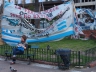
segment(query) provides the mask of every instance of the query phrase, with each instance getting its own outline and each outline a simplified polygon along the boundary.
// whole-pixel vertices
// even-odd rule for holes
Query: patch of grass
[[[46,47],[47,49],[47,45],[50,45],[50,49],[57,49],[62,48],[66,48],[76,51],[82,51],[86,50],[90,48],[96,47],[96,44],[94,40],[78,40],[67,38],[65,38],[59,41],[46,42],[42,43],[37,43],[40,47],[41,48],[45,49]],[[35,44],[36,44],[36,43],[35,42]]]

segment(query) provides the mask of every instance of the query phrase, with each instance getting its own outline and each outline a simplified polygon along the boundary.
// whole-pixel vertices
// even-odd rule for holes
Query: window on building
[[[75,7],[78,8],[80,8],[80,6]]]
[[[90,3],[92,0],[89,0]]]
[[[78,0],[74,0],[75,3],[78,3]]]
[[[95,5],[92,5],[88,6],[82,6],[82,8],[85,8],[95,10]]]
[[[91,0],[94,1],[96,0]]]
[[[84,0],[81,1],[84,2]]]
[[[88,0],[85,0],[85,2],[88,2]]]

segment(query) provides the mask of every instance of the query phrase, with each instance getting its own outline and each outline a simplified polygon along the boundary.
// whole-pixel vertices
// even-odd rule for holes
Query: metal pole
[[[80,68],[80,51],[78,51],[78,64]]]

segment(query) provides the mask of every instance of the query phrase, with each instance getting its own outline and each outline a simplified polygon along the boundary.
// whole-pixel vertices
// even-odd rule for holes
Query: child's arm
[[[26,49],[26,46],[22,45],[23,48]]]
[[[26,45],[24,44],[20,44],[20,46],[21,46],[25,49],[26,49]]]

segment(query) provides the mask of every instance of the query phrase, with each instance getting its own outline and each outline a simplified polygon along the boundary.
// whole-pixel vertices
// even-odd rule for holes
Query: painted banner
[[[96,20],[94,13],[90,10],[92,9],[85,9],[85,12],[91,16],[92,18]]]
[[[51,20],[55,17],[60,14],[62,14],[68,9],[71,2],[67,2],[66,4],[62,4],[57,6],[54,6],[54,7],[44,11],[39,12],[35,12],[21,7],[8,2],[5,2],[4,10],[4,14],[8,16],[21,18],[32,19],[36,19],[45,18],[49,20]]]
[[[78,14],[79,14],[83,11],[80,9],[76,9],[74,2],[73,1],[74,10],[73,8],[74,14],[74,30],[75,34],[72,36],[76,39],[80,38],[79,37],[79,34],[83,34],[82,28],[81,28],[79,23],[78,20]]]
[[[15,5],[11,4],[7,2],[7,4],[5,4],[4,12],[3,15],[1,23],[2,29],[2,38],[6,43],[11,44],[16,43],[20,41],[20,36],[24,35],[23,34],[27,36],[28,38],[27,42],[43,42],[50,41],[59,40],[65,37],[66,36],[70,36],[68,35],[74,34],[73,23],[73,4],[71,2],[65,3],[67,4],[62,4],[58,6],[52,8],[45,11],[39,12],[41,13],[35,12],[33,12],[31,13],[30,10],[25,10],[25,9]],[[33,15],[37,14],[42,15],[44,15],[48,17],[47,13],[48,15],[51,11],[53,15],[52,16],[52,17],[49,16],[49,18],[53,18],[56,16],[58,16],[56,17],[60,16],[60,18],[56,20],[48,27],[42,30],[41,29],[37,29],[23,17],[25,16],[21,14],[24,12],[29,13],[26,15],[30,15],[33,13]],[[19,16],[17,15],[20,11],[20,15]],[[10,10],[7,9],[10,8]],[[60,8],[63,7],[65,8]],[[35,17],[30,17],[33,18]],[[43,17],[38,17],[41,18]],[[12,11],[11,9],[12,7]],[[16,16],[15,14],[16,12]],[[56,14],[53,14],[54,13]]]
[[[77,14],[81,14],[84,13],[84,9],[78,8],[76,8],[76,12]]]
[[[79,8],[77,8],[76,11],[77,14],[82,14],[86,13],[90,15],[94,20],[95,18],[96,20],[95,15],[92,11],[91,9],[87,9],[83,8],[85,9]]]

